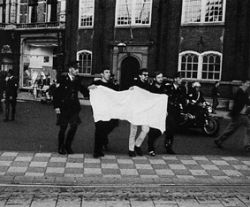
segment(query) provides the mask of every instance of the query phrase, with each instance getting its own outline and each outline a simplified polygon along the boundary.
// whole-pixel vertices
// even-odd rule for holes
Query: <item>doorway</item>
[[[138,73],[138,72],[140,68],[140,64],[137,59],[131,56],[128,56],[122,61],[121,66],[121,75],[120,84],[121,90],[126,90],[131,86],[132,86],[134,79]]]

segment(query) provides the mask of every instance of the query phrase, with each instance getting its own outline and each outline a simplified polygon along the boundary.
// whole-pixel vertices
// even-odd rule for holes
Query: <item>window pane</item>
[[[222,9],[223,11],[223,0],[206,0],[206,7],[205,18],[205,22],[221,22],[223,18],[222,17],[223,13]]]
[[[78,53],[79,65],[80,66],[79,71],[80,73],[89,74],[91,74],[92,66],[92,53],[88,52],[83,52],[79,54]]]
[[[221,63],[220,59],[221,59],[219,55],[210,53],[204,56],[203,57],[202,74],[202,78],[205,79],[209,79],[213,80],[217,79],[218,81],[220,74]]]
[[[94,0],[80,0],[80,26],[84,27],[85,26],[93,26],[94,9]]]
[[[196,22],[200,22],[201,20],[201,0],[183,0],[184,2],[183,6],[184,5],[185,5],[183,9],[184,21],[185,23]]]
[[[197,78],[198,64],[198,56],[194,54],[190,53],[186,53],[188,54],[183,54],[181,58],[181,71],[183,71],[182,76],[186,78]]]
[[[133,10],[135,18],[135,24],[148,24],[150,23],[151,13],[151,1],[153,0],[136,0],[135,6]]]
[[[116,19],[117,25],[130,25],[131,23],[132,7],[132,1],[130,0],[117,0],[117,7],[116,11],[117,11],[116,15]]]

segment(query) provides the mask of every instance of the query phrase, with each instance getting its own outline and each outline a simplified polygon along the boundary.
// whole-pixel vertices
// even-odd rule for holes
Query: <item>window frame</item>
[[[91,75],[92,74],[93,64],[93,55],[92,51],[88,50],[81,50],[77,52],[76,57],[77,55],[76,59],[79,64],[80,62],[80,54],[82,53],[86,53],[91,54],[91,69],[90,73],[81,73],[80,70],[80,66],[79,69],[79,74],[82,75]]]
[[[149,23],[147,24],[136,24],[135,21],[135,9],[136,1],[138,0],[129,0],[127,1],[132,1],[132,9],[131,9],[132,11],[130,15],[131,19],[131,23],[126,25],[122,25],[118,24],[118,15],[119,7],[121,3],[119,3],[123,0],[116,0],[115,18],[115,27],[119,28],[123,28],[126,27],[124,28],[131,27],[135,28],[138,27],[151,27],[152,17],[153,4],[153,0],[150,0],[150,14]]]
[[[182,60],[182,56],[186,54],[193,54],[198,55],[198,63],[197,78],[188,78],[184,77],[184,79],[190,80],[194,80],[211,81],[219,81],[221,80],[222,70],[223,56],[221,52],[215,51],[206,51],[202,53],[199,53],[195,51],[189,50],[185,50],[187,51],[181,51],[183,52],[179,53],[178,66],[178,72],[182,72],[181,69]],[[203,57],[206,55],[210,55],[208,54],[212,54],[220,56],[220,64],[219,79],[204,79],[202,78],[203,66]]]
[[[204,25],[202,24],[209,25],[224,25],[225,21],[226,9],[226,1],[228,0],[222,0],[223,4],[222,7],[222,20],[220,21],[207,22],[205,21],[206,7],[206,1],[208,0],[200,0],[201,2],[201,21],[199,22],[186,22],[185,19],[186,19],[185,12],[186,4],[187,4],[186,0],[182,0],[182,12],[181,21],[181,25]]]
[[[95,12],[95,0],[92,0],[93,6],[92,22],[92,25],[90,26],[85,26],[83,25],[82,27],[81,22],[81,4],[82,0],[77,1],[79,2],[78,17],[78,28],[81,29],[90,29],[94,28]]]

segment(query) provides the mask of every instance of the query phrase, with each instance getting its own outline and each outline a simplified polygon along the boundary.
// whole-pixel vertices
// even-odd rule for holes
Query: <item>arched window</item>
[[[181,73],[182,77],[189,78],[198,78],[198,70],[199,58],[199,54],[191,51],[187,52],[185,52],[180,54],[180,58],[181,62],[180,69],[179,69]]]
[[[218,52],[213,51],[209,51],[202,53],[201,54],[194,51],[185,51],[179,54],[179,70],[184,78],[191,79],[215,80],[220,80],[221,75],[222,61],[222,54]]]
[[[220,78],[221,64],[221,54],[217,53],[203,53],[202,58],[202,79],[217,80],[221,79]]]
[[[92,53],[91,51],[83,50],[82,51],[78,51],[77,54],[77,60],[79,64],[79,73],[84,74],[91,74],[92,70]]]

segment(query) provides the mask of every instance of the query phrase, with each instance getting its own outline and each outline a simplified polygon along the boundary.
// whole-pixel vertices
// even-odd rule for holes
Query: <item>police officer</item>
[[[7,76],[5,80],[5,88],[4,86],[5,94],[5,117],[4,121],[9,121],[10,108],[11,108],[11,118],[10,120],[13,121],[15,120],[16,106],[17,100],[16,102],[17,97],[18,81],[16,77],[14,75],[14,71],[10,69],[7,74]]]
[[[77,77],[79,71],[76,67],[76,63],[72,63],[68,65],[68,73],[60,77],[58,81],[59,85],[55,90],[54,103],[54,107],[56,112],[58,116],[57,124],[60,128],[58,136],[58,154],[73,154],[73,151],[71,147],[72,142],[76,132],[78,126],[81,122],[79,115],[81,109],[80,104],[78,97],[79,90],[85,96],[87,89],[81,85],[81,80],[80,82],[78,75]],[[66,141],[65,138],[65,133],[69,124],[70,127],[67,134]]]
[[[166,151],[169,154],[175,154],[172,147],[173,147],[174,138],[176,131],[178,123],[180,119],[182,107],[182,103],[186,100],[183,100],[183,93],[180,87],[182,79],[181,80],[180,73],[178,73],[174,76],[173,83],[167,85],[167,95],[169,96],[168,101],[168,114],[166,120],[165,145]]]

